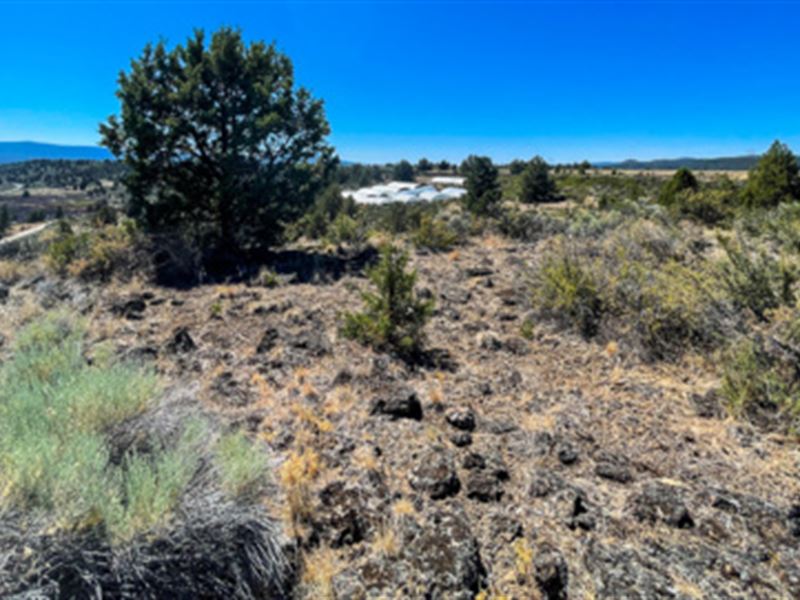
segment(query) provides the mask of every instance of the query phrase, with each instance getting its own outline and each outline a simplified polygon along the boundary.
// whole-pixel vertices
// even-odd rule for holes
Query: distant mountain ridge
[[[12,142],[0,141],[0,164],[19,162],[38,159],[45,159],[52,160],[56,159],[73,160],[102,160],[113,159],[113,155],[106,149],[98,146],[70,146],[26,141],[18,142]]]
[[[695,170],[748,170],[756,164],[760,157],[759,155],[743,155],[743,156],[708,158],[694,158],[686,157],[671,159],[658,159],[647,161],[642,161],[631,159],[619,162],[606,162],[594,163],[598,167],[633,170],[677,169],[683,167]]]

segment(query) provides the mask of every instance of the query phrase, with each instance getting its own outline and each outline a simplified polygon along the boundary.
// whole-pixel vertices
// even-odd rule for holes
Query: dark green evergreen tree
[[[465,185],[467,193],[464,197],[465,208],[477,215],[488,215],[494,212],[501,199],[501,191],[498,179],[498,170],[493,164],[489,157],[470,155],[462,164],[460,168],[461,173],[466,177]]]
[[[3,204],[0,208],[0,237],[2,237],[8,230],[11,224],[11,218],[9,210],[7,205]]]
[[[199,30],[184,44],[168,50],[163,42],[146,46],[141,56],[133,61],[129,72],[120,73],[117,95],[121,103],[121,116],[113,116],[100,127],[103,143],[125,164],[130,213],[149,231],[169,233],[186,232],[214,249],[247,250],[270,244],[281,234],[283,224],[300,218],[326,183],[334,166],[333,151],[325,139],[330,132],[321,101],[313,99],[308,91],[295,85],[292,62],[272,45],[256,42],[247,45],[238,30],[223,27],[208,38]]]
[[[530,203],[551,202],[557,198],[557,191],[555,183],[551,177],[548,164],[540,157],[536,155],[527,165],[522,174],[522,180],[521,201],[525,203]]]
[[[402,160],[394,166],[392,172],[392,178],[397,181],[406,182],[413,182],[415,173],[414,168],[408,160]]]
[[[746,205],[752,207],[771,207],[783,202],[800,200],[800,178],[797,158],[787,146],[776,140],[770,148],[761,158],[757,164],[750,172],[747,183],[743,191],[743,200]]]
[[[659,203],[669,207],[674,205],[679,194],[687,190],[697,191],[698,187],[697,180],[691,171],[685,167],[681,167],[675,173],[669,181],[663,185],[659,194]]]

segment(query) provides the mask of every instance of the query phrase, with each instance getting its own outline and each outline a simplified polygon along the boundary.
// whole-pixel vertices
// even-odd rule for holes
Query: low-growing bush
[[[532,295],[533,305],[543,316],[554,319],[588,337],[598,336],[613,341],[624,339],[644,357],[650,359],[674,359],[690,348],[705,349],[718,345],[724,337],[724,332],[735,325],[724,299],[720,295],[711,263],[691,255],[685,241],[679,240],[672,231],[649,221],[637,221],[614,230],[602,240],[581,240],[561,241],[547,251],[534,273]]]
[[[345,313],[342,331],[344,336],[372,346],[377,349],[394,351],[401,356],[412,358],[420,352],[424,339],[423,328],[433,311],[433,301],[420,299],[415,292],[416,271],[405,271],[408,260],[407,254],[395,246],[386,244],[382,249],[379,263],[368,271],[368,278],[377,289],[377,293],[363,291],[362,296],[365,306],[364,311],[359,313]]]
[[[794,288],[800,274],[796,261],[786,257],[775,257],[764,248],[754,249],[740,236],[736,238],[720,237],[719,241],[726,254],[726,260],[721,262],[719,268],[720,279],[738,308],[748,309],[761,321],[767,321],[767,312],[782,305],[794,304],[796,298]]]
[[[673,214],[679,217],[687,217],[708,225],[717,225],[730,218],[738,205],[738,200],[735,191],[728,189],[707,189],[699,190],[689,189],[675,194],[671,207]]]
[[[365,228],[361,222],[346,214],[339,214],[333,222],[328,226],[327,238],[329,242],[338,246],[342,245],[361,246],[366,242],[367,236]]]
[[[800,425],[800,389],[796,364],[798,356],[793,353],[786,355],[777,340],[767,341],[760,337],[741,340],[731,345],[722,357],[723,371],[721,394],[728,408],[734,416],[747,419],[767,429],[785,429],[797,432]],[[767,347],[771,342],[772,348]]]
[[[601,296],[600,287],[595,275],[595,268],[590,262],[575,255],[566,248],[546,257],[537,272],[533,290],[533,304],[550,316],[554,316],[573,324],[585,337],[590,337],[597,333],[604,306]]]
[[[412,234],[412,241],[415,246],[435,251],[446,251],[451,249],[459,240],[458,236],[454,231],[450,229],[446,223],[429,215],[424,215],[421,220],[418,229]]]
[[[119,225],[109,225],[75,233],[71,228],[62,227],[55,238],[49,245],[45,253],[46,264],[54,272],[63,276],[68,275],[87,280],[99,279],[106,282],[115,274],[130,275],[135,267],[139,252],[137,246],[139,239],[135,224],[131,221],[125,221]]]
[[[95,353],[89,363],[83,325],[69,315],[51,314],[19,331],[12,348],[12,357],[0,367],[0,565],[0,597],[67,597],[71,598],[204,596],[240,598],[285,597],[290,574],[281,548],[283,541],[274,523],[249,495],[257,491],[266,471],[266,458],[238,433],[220,437],[209,418],[199,414],[195,399],[171,398],[161,392],[161,382],[150,370]]]

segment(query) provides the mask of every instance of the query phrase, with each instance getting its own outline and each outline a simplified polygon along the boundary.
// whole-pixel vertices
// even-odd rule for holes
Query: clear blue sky
[[[310,1],[170,2],[109,0],[93,1],[0,1],[0,140],[31,140],[78,144],[97,143],[97,123],[118,109],[114,93],[117,74],[148,40],[184,41],[195,26],[210,30],[222,24],[240,26],[247,37],[275,41],[295,62],[297,80],[325,100],[334,143],[344,159],[381,162],[405,157],[458,160],[468,153],[488,154],[497,160],[541,154],[551,161],[722,155],[762,151],[776,137],[800,151],[800,2],[580,1]]]

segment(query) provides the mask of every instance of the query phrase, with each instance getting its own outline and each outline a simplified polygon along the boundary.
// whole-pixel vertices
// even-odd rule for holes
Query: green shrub
[[[764,249],[753,249],[740,237],[736,240],[730,238],[720,237],[719,241],[726,254],[726,260],[720,263],[719,268],[720,280],[738,307],[749,309],[759,321],[766,321],[768,311],[782,305],[789,305],[795,302],[794,284],[798,281],[797,265],[782,257],[776,258]]]
[[[533,304],[544,316],[556,319],[578,331],[588,338],[601,334],[614,340],[624,339],[647,359],[674,359],[690,348],[711,348],[719,343],[731,322],[710,264],[695,257],[694,262],[671,231],[648,221],[637,221],[617,229],[600,243],[589,240],[572,240],[569,248],[562,242],[546,254],[534,275]]]
[[[689,189],[676,194],[672,206],[673,214],[683,217],[687,217],[708,225],[716,225],[729,218],[738,204],[738,200],[735,191],[724,189],[715,189],[693,190]]]
[[[547,256],[536,273],[533,294],[533,304],[545,313],[564,319],[575,326],[582,335],[589,337],[596,335],[604,308],[599,285],[594,273],[594,266],[569,251],[562,248],[555,253]]]
[[[774,207],[781,203],[795,201],[800,199],[800,168],[796,157],[787,146],[776,140],[768,151],[763,155],[757,164],[750,172],[743,193],[744,202],[748,206],[754,208]]]
[[[266,454],[255,448],[243,433],[233,433],[222,437],[216,446],[216,460],[223,488],[233,497],[239,497],[248,495],[258,492],[264,484],[268,466]]]
[[[337,245],[346,245],[358,246],[364,244],[367,238],[363,225],[357,220],[346,214],[343,213],[338,215],[328,228],[327,238],[330,243]]]
[[[637,336],[648,357],[652,359],[670,359],[680,355],[689,347],[700,348],[711,347],[720,341],[723,327],[722,316],[717,310],[716,301],[710,289],[711,281],[705,275],[674,260],[669,260],[653,272],[643,272],[641,294],[636,303],[627,306],[624,315],[634,323]],[[642,308],[637,311],[637,304]]]
[[[426,214],[422,216],[419,226],[412,236],[412,240],[415,246],[422,248],[426,248],[435,251],[445,251],[451,249],[458,241],[458,235],[440,220]]]
[[[407,254],[394,246],[386,244],[381,250],[381,257],[379,263],[368,271],[368,278],[377,289],[377,293],[362,292],[362,298],[365,304],[365,311],[358,313],[345,313],[342,331],[343,335],[382,350],[392,350],[405,357],[412,357],[420,352],[424,339],[423,327],[432,314],[433,302],[419,299],[415,293],[416,271],[405,272],[408,259]]]
[[[745,418],[763,426],[797,431],[798,421],[800,414],[800,399],[795,361],[796,357],[789,361],[783,360],[766,350],[763,339],[746,339],[732,345],[723,356],[723,373],[721,394],[730,412],[735,416]]]
[[[129,275],[133,271],[137,255],[138,232],[133,221],[128,220],[119,225],[109,225],[78,233],[74,232],[65,221],[60,227],[57,236],[49,245],[45,254],[45,260],[49,269],[62,276],[69,275],[86,280],[98,279],[104,281],[108,280],[115,274]]]
[[[65,528],[87,526],[106,515],[112,505],[128,502],[128,496],[118,482],[125,481],[124,466],[110,468],[105,436],[111,426],[142,413],[149,405],[157,390],[157,379],[147,371],[121,364],[100,367],[88,365],[83,356],[83,335],[79,325],[64,316],[50,315],[40,322],[34,323],[20,333],[14,348],[14,356],[0,370],[0,506],[53,514],[57,523]]]
[[[683,168],[679,168],[675,173],[671,179],[663,186],[659,194],[659,203],[669,207],[675,204],[678,194],[685,191],[690,190],[696,191],[698,188],[698,183],[695,177],[689,169]]]
[[[332,223],[342,214],[352,217],[356,216],[357,208],[351,197],[345,198],[338,185],[330,185],[318,195],[311,208],[295,227],[298,233],[312,239],[321,239],[328,235]]]
[[[13,346],[13,357],[0,367],[0,512],[20,511],[51,523],[51,531],[99,528],[115,544],[127,542],[136,536],[168,526],[202,464],[203,449],[214,445],[220,486],[233,498],[255,489],[265,472],[266,461],[242,435],[226,436],[214,443],[205,421],[195,418],[183,420],[176,440],[146,439],[137,433],[135,449],[120,451],[116,446],[118,431],[153,409],[161,383],[148,369],[109,360],[87,363],[82,323],[66,315],[50,314],[20,331]]]

